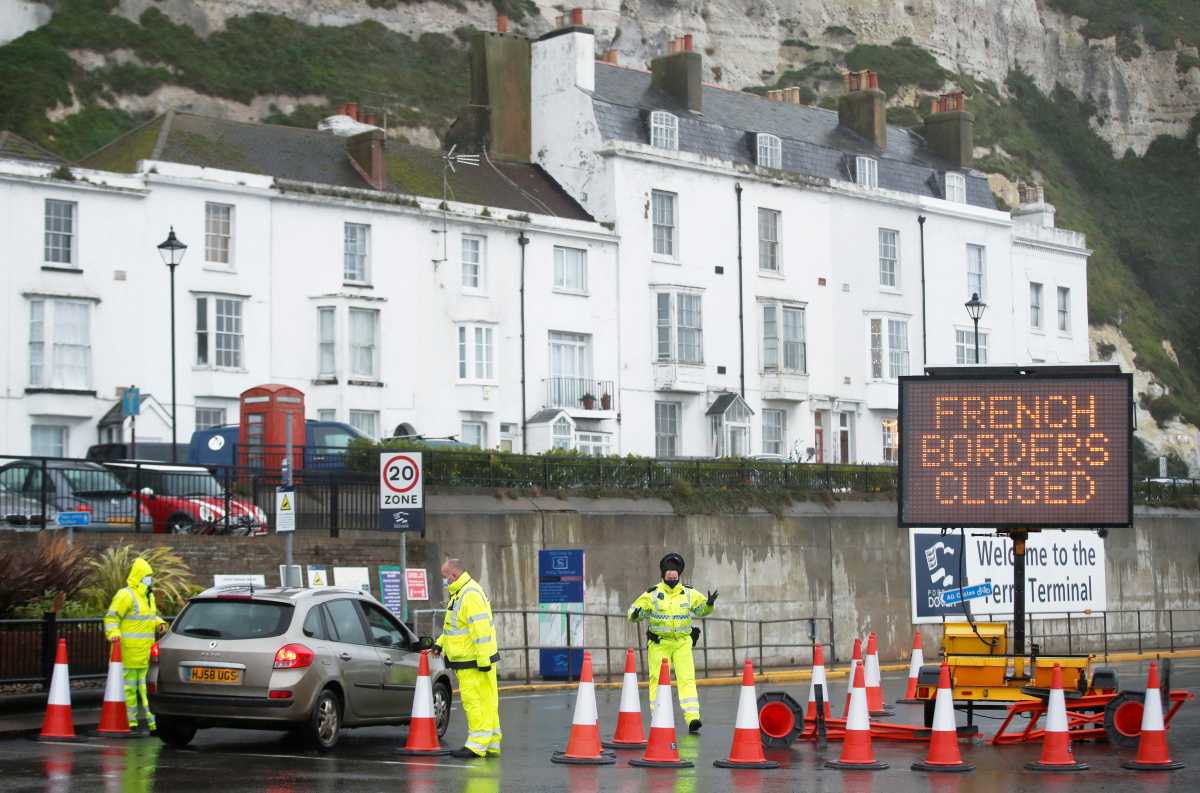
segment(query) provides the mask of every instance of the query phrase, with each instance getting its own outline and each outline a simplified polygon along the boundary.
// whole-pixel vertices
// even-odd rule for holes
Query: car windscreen
[[[161,472],[160,477],[160,486],[158,494],[181,497],[222,497],[225,493],[219,481],[208,471],[197,471]]]
[[[105,469],[79,468],[63,468],[58,471],[68,483],[72,491],[79,494],[128,494],[130,489],[109,471]]]
[[[294,608],[288,604],[269,601],[258,601],[247,599],[207,599],[193,601],[173,624],[171,632],[191,637],[233,640],[263,638],[281,635],[289,628]]]

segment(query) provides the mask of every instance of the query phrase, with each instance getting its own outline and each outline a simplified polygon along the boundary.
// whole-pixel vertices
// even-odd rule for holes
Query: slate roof
[[[709,416],[725,414],[728,409],[737,402],[741,402],[744,407],[752,414],[755,412],[741,399],[739,393],[729,392],[724,392],[717,396],[713,403],[707,409],[705,414]]]
[[[13,132],[7,131],[0,131],[0,158],[9,159],[28,160],[41,162],[58,163],[65,162],[62,158]]]
[[[528,419],[527,424],[542,424],[549,423],[565,412],[562,408],[545,408],[535,413]]]
[[[771,133],[782,138],[782,170],[814,177],[853,181],[851,165],[856,154],[879,158],[878,183],[881,188],[940,198],[943,172],[958,170],[932,153],[920,136],[904,128],[888,126],[886,151],[881,153],[871,142],[839,124],[837,111],[770,100],[752,94],[704,85],[701,115],[690,112],[670,94],[651,86],[650,73],[596,62],[593,104],[602,138],[648,143],[648,111],[667,110],[679,117],[679,150],[745,165],[755,165],[753,133]],[[985,176],[975,171],[965,171],[968,204],[996,208]]]
[[[141,158],[271,176],[281,179],[346,188],[372,189],[352,165],[345,137],[303,128],[242,122],[172,111],[106,146],[81,162],[85,167],[132,171]],[[529,163],[494,160],[476,167],[459,166],[456,173],[450,173],[448,195],[450,200],[530,214],[541,214],[580,220],[593,219],[538,166]],[[386,192],[442,199],[442,152],[388,140],[385,145]]]

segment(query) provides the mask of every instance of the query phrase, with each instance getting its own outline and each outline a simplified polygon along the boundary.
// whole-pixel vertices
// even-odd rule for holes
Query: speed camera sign
[[[423,479],[422,454],[418,452],[390,452],[381,454],[380,467],[380,528],[384,530],[424,532]]]

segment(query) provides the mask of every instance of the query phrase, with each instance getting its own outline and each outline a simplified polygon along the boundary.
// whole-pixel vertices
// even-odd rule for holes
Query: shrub
[[[84,603],[96,613],[104,613],[116,592],[127,586],[127,579],[134,560],[140,556],[148,562],[153,570],[154,582],[153,589],[159,614],[175,614],[199,588],[194,584],[191,571],[186,562],[169,547],[161,546],[138,550],[130,545],[122,545],[104,550],[98,558],[89,560],[90,573],[86,588],[81,592]]]
[[[65,536],[57,532],[45,532],[39,536],[33,548],[25,548],[12,551],[0,551],[0,617],[8,616],[18,607],[33,601],[52,601],[59,592],[68,600],[80,592],[90,572],[84,551],[81,547],[68,544]]]

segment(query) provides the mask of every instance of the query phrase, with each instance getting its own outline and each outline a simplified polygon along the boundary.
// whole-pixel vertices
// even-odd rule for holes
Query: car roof
[[[373,597],[358,589],[345,587],[296,588],[288,587],[254,587],[239,584],[235,585],[213,586],[197,595],[192,599],[209,599],[218,598],[223,595],[251,595],[256,599],[262,599],[296,603],[333,595],[346,596],[356,596],[366,600],[376,601]]]
[[[149,470],[163,472],[171,472],[191,474],[210,473],[209,469],[203,466],[192,466],[174,465],[158,461],[136,460],[121,460],[119,461],[106,461],[102,464],[108,467],[117,467],[128,468],[139,467],[143,470]]]

